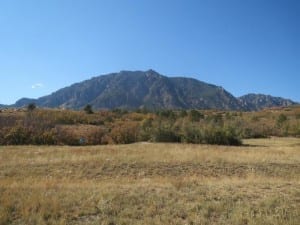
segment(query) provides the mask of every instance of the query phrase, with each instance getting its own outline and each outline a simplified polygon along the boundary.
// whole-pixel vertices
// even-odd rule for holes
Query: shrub
[[[100,111],[91,115],[81,111],[46,109],[36,109],[32,111],[4,110],[0,115],[0,144],[61,144],[72,145],[109,144],[113,143],[120,144],[132,143],[138,141],[176,142],[217,144],[228,145],[240,145],[240,138],[263,138],[271,135],[276,136],[299,136],[299,116],[300,109],[296,108],[295,111],[287,113],[283,111],[268,110],[257,112],[248,112],[239,117],[237,112],[224,112],[213,110],[202,111],[194,110],[187,111],[183,110],[162,110],[155,113],[147,112],[147,114],[143,114],[139,112],[127,112],[123,110],[117,109],[113,111]]]
[[[253,128],[245,128],[242,132],[242,137],[245,138],[266,138],[267,136],[268,135],[264,132],[260,130]]]
[[[176,113],[175,115],[174,111],[170,110],[161,110],[155,113],[157,114],[157,115],[163,118],[166,118],[171,120],[175,120],[176,118]]]
[[[176,135],[176,133],[171,130],[165,129],[157,129],[155,133],[153,134],[152,139],[153,141],[158,142],[181,142],[181,140],[180,136]]]
[[[225,145],[233,145],[237,146],[242,144],[242,143],[241,139],[240,139],[232,128],[226,128],[228,129],[222,128],[208,128],[210,129],[206,129],[204,133],[204,142],[208,144]]]
[[[137,122],[128,122],[124,123],[120,123],[114,126],[112,130],[111,131],[110,135],[114,142],[114,143],[119,144],[127,144],[136,142],[138,139],[139,126]]]
[[[54,130],[49,130],[51,131],[45,131],[40,134],[37,134],[32,137],[32,144],[43,145],[53,145],[57,144],[57,135]]]
[[[204,115],[198,111],[196,110],[191,110],[188,115],[190,120],[190,121],[194,122],[198,122],[199,120],[204,118]]]
[[[207,121],[211,122],[212,124],[217,125],[219,126],[224,124],[224,123],[223,119],[222,114],[219,113],[210,115],[207,117]]]
[[[145,119],[141,122],[141,124],[139,132],[139,140],[142,141],[149,141],[151,138],[152,133],[153,129],[153,120],[154,122],[153,118],[149,117]]]
[[[203,143],[203,136],[202,132],[199,127],[196,127],[191,124],[187,124],[189,125],[185,125],[182,129],[181,142],[197,144]]]
[[[17,145],[21,145],[30,143],[30,133],[22,127],[18,126],[16,127],[12,127],[4,138],[7,145],[8,144]]]
[[[180,117],[184,117],[188,116],[188,112],[187,114],[186,110],[180,110],[179,115]]]
[[[181,138],[179,134],[178,134],[173,131],[171,126],[166,125],[164,126],[159,126],[158,128],[154,129],[152,133],[152,137],[151,140],[155,142],[181,142]]]
[[[284,124],[283,123],[287,121],[287,116],[283,114],[280,114],[277,119],[276,122],[277,126],[280,127]]]

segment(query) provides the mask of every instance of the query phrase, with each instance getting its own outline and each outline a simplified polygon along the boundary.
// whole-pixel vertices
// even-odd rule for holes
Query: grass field
[[[235,224],[239,225],[256,224],[295,224],[300,224],[300,139],[292,138],[272,138],[266,139],[244,140],[244,146],[235,147],[202,145],[139,143],[128,145],[115,145],[78,147],[56,146],[0,146],[0,225],[15,224],[104,224],[108,225],[131,224],[187,224],[191,225],[202,224]]]

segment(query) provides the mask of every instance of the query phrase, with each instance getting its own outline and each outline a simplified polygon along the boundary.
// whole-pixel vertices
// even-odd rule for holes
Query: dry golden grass
[[[299,224],[300,218],[300,139],[292,138],[271,138],[269,139],[244,140],[245,146],[235,147],[201,145],[140,143],[128,145],[90,146],[89,147],[43,146],[0,146],[0,224],[108,224],[235,224],[240,225],[253,224]]]

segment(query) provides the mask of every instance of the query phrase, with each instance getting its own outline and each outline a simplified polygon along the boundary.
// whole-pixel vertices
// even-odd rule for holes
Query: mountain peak
[[[148,74],[158,74],[161,75],[159,73],[152,69],[148,69],[150,70],[144,71]]]

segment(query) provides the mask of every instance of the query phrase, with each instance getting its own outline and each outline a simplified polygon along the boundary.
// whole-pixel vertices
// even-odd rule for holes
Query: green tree
[[[28,103],[27,109],[28,111],[32,111],[36,109],[36,104],[34,103],[30,103],[29,105]]]
[[[88,114],[93,114],[94,113],[91,105],[87,104],[89,105],[87,105],[84,107],[84,111]]]

